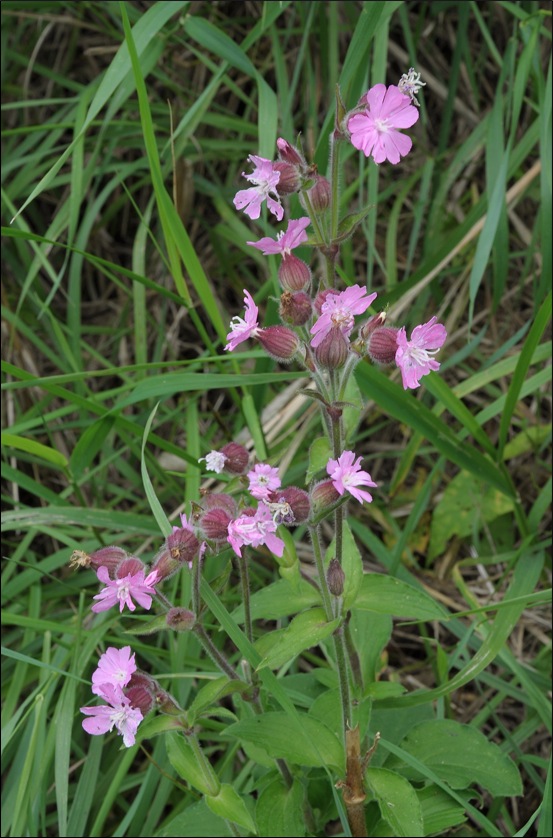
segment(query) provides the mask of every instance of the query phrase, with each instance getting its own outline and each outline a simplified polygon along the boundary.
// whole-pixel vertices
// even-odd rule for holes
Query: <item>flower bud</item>
[[[348,358],[349,352],[349,343],[342,333],[340,327],[333,327],[314,350],[315,359],[319,365],[328,369],[337,369],[342,367]]]
[[[283,503],[289,506],[293,516],[293,520],[282,520],[281,523],[292,525],[298,525],[304,522],[309,518],[310,510],[310,500],[307,492],[297,487],[292,486],[276,490],[270,493],[269,498],[270,504],[276,504]]]
[[[390,327],[381,327],[376,329],[370,334],[366,345],[368,354],[373,361],[383,365],[390,364],[394,362],[397,350],[397,329]]]
[[[257,339],[267,353],[277,361],[286,362],[290,362],[294,357],[298,350],[300,342],[298,336],[290,329],[285,326],[272,326],[260,330],[257,335]]]
[[[320,316],[322,312],[322,307],[329,295],[337,295],[340,293],[336,290],[331,288],[332,289],[325,289],[321,291],[316,295],[313,305],[315,312]]]
[[[190,631],[196,623],[196,616],[192,611],[179,607],[173,607],[166,613],[166,621],[167,627],[175,631],[181,632]]]
[[[280,160],[301,168],[307,168],[306,160],[300,152],[286,140],[282,138],[278,138],[276,143]]]
[[[337,558],[333,558],[329,564],[327,571],[326,578],[329,590],[333,596],[338,597],[342,595],[344,589],[345,575],[340,563]]]
[[[302,291],[294,292],[285,291],[281,296],[280,300],[279,313],[282,320],[290,325],[297,326],[301,326],[308,322],[312,315],[312,301],[308,294]]]
[[[318,213],[322,213],[330,206],[331,196],[331,187],[329,181],[324,177],[320,175],[317,175],[315,184],[308,192],[314,210]]]
[[[367,340],[372,332],[384,325],[386,318],[386,312],[384,310],[378,314],[370,317],[359,329],[358,333],[360,338]]]
[[[201,517],[200,525],[204,534],[207,539],[218,542],[226,542],[228,534],[228,526],[232,520],[236,517],[235,514],[231,515],[223,508],[214,508],[206,511]]]
[[[316,515],[325,510],[329,509],[337,502],[340,497],[331,480],[323,480],[314,486],[311,492],[311,504],[313,513]]]
[[[162,713],[172,716],[177,716],[185,714],[183,710],[169,693],[159,687],[155,695],[155,702],[158,710]]]
[[[231,517],[235,517],[237,512],[237,505],[235,499],[230,495],[222,493],[207,493],[202,500],[202,510],[205,511],[213,509],[224,509]]]
[[[275,188],[277,192],[280,196],[288,195],[299,191],[302,183],[302,179],[298,167],[289,163],[276,161],[273,165],[273,170],[280,172],[280,178]]]
[[[136,557],[128,556],[116,567],[114,578],[121,579],[129,575],[134,575],[142,570],[146,573],[146,564]]]
[[[154,698],[156,692],[159,686],[155,680],[145,673],[138,672],[134,672],[131,677],[129,684],[125,687],[124,692],[125,696],[129,699],[132,707],[140,710],[144,716],[153,708],[155,699]]]
[[[232,442],[227,444],[221,449],[221,453],[226,457],[224,465],[224,471],[234,474],[241,474],[245,473],[248,467],[249,455],[247,450],[242,445]]]
[[[307,291],[311,283],[311,271],[308,265],[302,260],[290,253],[284,253],[278,272],[279,281],[285,290],[294,292],[299,291]]]

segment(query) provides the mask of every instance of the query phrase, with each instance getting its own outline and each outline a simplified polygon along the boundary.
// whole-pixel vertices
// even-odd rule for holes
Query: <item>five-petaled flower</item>
[[[352,496],[360,502],[372,502],[372,495],[368,492],[357,487],[361,486],[376,487],[377,485],[372,479],[369,473],[361,470],[362,457],[355,458],[354,452],[350,451],[344,451],[337,460],[331,459],[327,462],[326,470],[332,481],[333,486],[340,495],[343,495],[345,491],[349,492]]]
[[[243,318],[237,316],[233,317],[230,323],[230,331],[227,336],[227,343],[224,349],[228,351],[232,351],[241,343],[251,337],[255,337],[260,330],[258,323],[258,309],[250,293],[244,289],[245,314]]]
[[[436,322],[438,318],[434,316],[426,324],[415,326],[408,342],[405,328],[400,328],[396,336],[397,342],[397,349],[395,357],[395,362],[401,371],[404,389],[413,389],[419,386],[420,378],[428,373],[439,369],[440,363],[432,357],[443,345],[447,336],[447,332],[444,326]]]
[[[367,156],[372,156],[377,165],[387,160],[394,165],[411,150],[412,144],[411,138],[397,130],[411,127],[419,119],[419,110],[412,104],[410,96],[405,94],[396,85],[377,84],[368,91],[364,98],[368,106],[364,111],[355,113],[347,120],[347,128],[351,136],[351,141],[354,147],[362,151]]]
[[[248,472],[247,476],[249,481],[249,490],[251,495],[258,500],[267,500],[271,492],[280,488],[281,482],[277,468],[263,463],[255,464],[255,468]]]
[[[144,716],[139,709],[132,706],[129,698],[125,696],[121,688],[108,683],[102,685],[102,690],[95,690],[108,704],[92,707],[81,707],[80,711],[90,718],[83,719],[82,725],[85,731],[92,735],[99,735],[109,732],[115,727],[122,736],[124,745],[130,748],[135,742],[135,738],[138,726]]]
[[[282,220],[284,211],[276,188],[280,179],[280,172],[274,168],[273,163],[269,160],[256,155],[249,155],[249,159],[254,166],[254,170],[251,174],[241,173],[254,186],[236,193],[233,203],[238,210],[242,210],[253,220],[260,218],[261,204],[266,198],[268,208],[278,221]]]
[[[365,312],[377,297],[376,293],[368,294],[366,288],[354,284],[342,292],[328,295],[322,305],[320,316],[310,330],[314,336],[311,341],[311,345],[316,348],[330,332],[334,328],[339,328],[344,337],[348,338],[354,326],[354,316]]]
[[[304,217],[294,220],[290,220],[286,230],[278,233],[276,239],[269,237],[264,237],[256,242],[250,241],[246,243],[261,251],[265,255],[271,255],[276,254],[285,255],[289,255],[293,249],[299,246],[309,239],[305,231],[310,222],[309,217]]]
[[[120,612],[122,612],[125,605],[133,612],[136,607],[132,599],[137,601],[142,607],[148,610],[151,606],[152,598],[156,593],[154,586],[159,576],[156,569],[145,577],[144,570],[140,569],[137,573],[127,575],[121,578],[110,579],[107,567],[100,567],[97,571],[97,578],[106,585],[94,598],[99,601],[92,607],[92,611],[97,612],[104,611],[119,603]]]
[[[266,545],[270,551],[281,558],[284,550],[284,541],[275,535],[277,525],[270,510],[265,504],[261,502],[255,514],[249,515],[243,515],[230,523],[228,527],[228,541],[237,555],[242,556],[241,550],[242,546],[250,546],[257,547],[261,545]]]
[[[129,682],[133,674],[137,670],[134,653],[131,653],[131,646],[126,646],[121,649],[117,649],[113,647],[109,647],[99,660],[98,666],[92,676],[92,691],[98,695],[102,695],[106,685],[110,685],[116,689],[125,687]]]

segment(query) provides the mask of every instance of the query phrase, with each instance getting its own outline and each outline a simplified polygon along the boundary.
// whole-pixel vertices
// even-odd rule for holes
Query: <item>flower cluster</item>
[[[428,323],[415,327],[409,341],[404,327],[398,329],[384,324],[384,315],[375,315],[362,324],[355,321],[375,303],[377,294],[358,284],[352,284],[341,292],[328,283],[312,290],[312,274],[309,265],[292,251],[303,245],[318,247],[331,258],[333,243],[320,240],[321,230],[325,229],[325,214],[330,202],[330,184],[307,163],[302,152],[281,137],[277,142],[278,160],[274,162],[251,155],[255,168],[253,173],[245,176],[253,186],[236,194],[234,204],[256,220],[259,216],[261,203],[267,199],[269,210],[281,221],[284,213],[280,197],[297,191],[308,215],[288,220],[286,227],[273,237],[267,236],[247,243],[265,255],[280,257],[278,275],[282,290],[278,311],[283,325],[264,327],[260,325],[258,307],[249,291],[244,289],[245,317],[235,316],[231,321],[225,351],[231,351],[250,338],[256,340],[270,356],[283,363],[288,363],[295,359],[311,371],[347,369],[365,356],[378,364],[395,364],[400,369],[404,389],[413,389],[419,386],[421,377],[440,367],[434,356],[446,339],[446,329],[433,317]],[[419,117],[417,94],[424,84],[412,67],[396,85],[375,84],[359,101],[354,109],[342,116],[336,135],[340,141],[348,141],[378,164],[387,161],[395,165],[412,149],[412,139],[402,131],[414,125]],[[307,229],[314,224],[315,239],[309,237]],[[353,333],[358,324],[357,338]]]

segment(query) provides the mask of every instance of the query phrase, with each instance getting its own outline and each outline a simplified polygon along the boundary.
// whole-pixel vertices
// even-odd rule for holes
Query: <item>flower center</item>
[[[374,124],[377,131],[381,133],[387,133],[389,130],[388,119],[384,118],[374,118]]]

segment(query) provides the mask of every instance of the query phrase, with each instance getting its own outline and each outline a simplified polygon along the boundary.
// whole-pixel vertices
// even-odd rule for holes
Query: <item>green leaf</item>
[[[172,528],[162,507],[157,497],[147,470],[145,451],[148,438],[150,431],[159,404],[158,402],[152,411],[147,421],[144,431],[141,450],[141,473],[145,491],[151,510],[162,533],[167,536],[172,532]]]
[[[321,597],[317,589],[300,577],[294,584],[284,578],[255,592],[251,597],[250,602],[252,619],[276,619],[303,611],[307,608],[320,605]],[[244,608],[241,604],[231,615],[239,624],[244,622]]]
[[[287,836],[303,836],[305,832],[305,824],[302,816],[303,788],[298,780],[294,780],[292,787],[288,789],[279,776],[263,790],[258,799],[256,809],[256,818],[259,835],[269,838],[287,838]]]
[[[84,432],[73,449],[70,460],[70,464],[71,470],[76,480],[80,479],[84,472],[91,464],[94,458],[104,447],[105,441],[115,422],[115,416],[109,415],[100,418],[92,423]]]
[[[499,516],[512,512],[514,508],[514,502],[495,488],[475,479],[473,475],[463,470],[451,480],[435,508],[432,516],[429,552],[429,560],[442,554],[452,536],[468,536],[480,530],[485,523],[489,523]]]
[[[227,838],[234,834],[225,820],[219,817],[208,808],[204,798],[201,801],[187,807],[175,817],[156,831],[156,838]]]
[[[61,468],[66,467],[68,463],[67,458],[60,452],[34,440],[19,435],[1,432],[1,445],[11,447],[21,451],[25,451],[38,458],[46,462]]]
[[[430,784],[416,791],[421,806],[425,835],[451,834],[448,830],[466,821],[465,810],[444,791],[434,784]]]
[[[193,750],[187,743],[182,734],[168,734],[166,737],[166,747],[169,760],[174,769],[181,778],[192,785],[202,793],[206,795],[212,794],[214,789],[212,780],[207,776],[199,763],[197,758]]]
[[[297,765],[312,766],[331,766],[340,771],[344,771],[344,749],[338,738],[320,721],[299,712],[301,728],[291,726],[287,713],[275,711],[241,721],[227,728],[226,733],[240,739],[244,739],[265,750],[270,757],[286,759]]]
[[[415,588],[393,577],[382,574],[368,573],[363,576],[361,586],[353,607],[356,609],[372,611],[382,614],[388,614],[398,617],[408,617],[421,620],[431,620],[440,619],[447,616],[447,612],[427,594],[423,591]]]
[[[198,717],[208,708],[227,695],[237,692],[242,692],[249,689],[249,685],[241,681],[233,680],[229,681],[228,677],[222,677],[208,683],[199,690],[193,701],[187,708],[187,715],[190,725],[193,725]]]
[[[314,646],[331,635],[340,624],[340,618],[327,622],[323,608],[314,608],[296,616],[287,628],[280,631],[267,634],[255,644],[256,648],[262,655],[262,659],[256,669],[259,670],[265,667],[273,669],[279,668],[302,652]],[[269,642],[271,647],[266,648]]]
[[[341,242],[346,240],[350,236],[351,236],[357,227],[369,213],[373,209],[375,209],[375,205],[371,204],[356,212],[350,214],[341,219],[338,228],[338,234],[335,240]]]
[[[510,758],[496,745],[488,740],[477,728],[446,719],[435,719],[416,725],[399,744],[401,748],[411,754],[454,789],[465,789],[476,782],[495,796],[506,796],[522,794],[522,782],[517,768]],[[399,758],[392,756],[387,763],[390,768],[401,769],[402,774],[409,779],[419,781],[424,778],[415,767],[401,763]]]
[[[231,785],[225,783],[221,785],[219,793],[215,796],[207,796],[205,800],[207,805],[212,812],[220,817],[230,821],[252,832],[256,832],[255,824],[243,799]]]
[[[382,817],[392,829],[394,835],[417,838],[424,835],[423,823],[421,806],[415,790],[405,778],[390,770],[381,768],[368,768],[366,772],[367,787],[377,800]]]
[[[306,477],[306,484],[313,480],[316,475],[325,468],[332,454],[330,443],[326,437],[318,437],[311,445],[309,451],[309,459]]]

